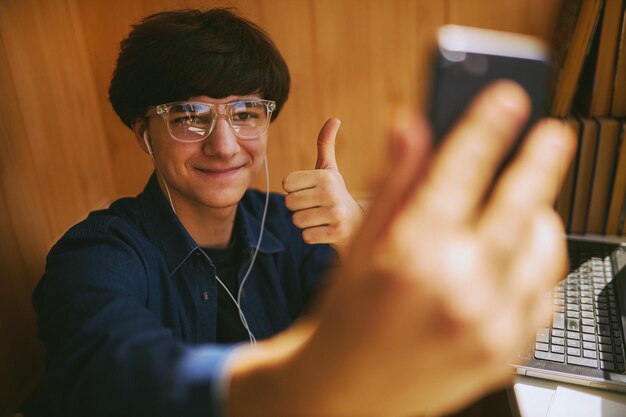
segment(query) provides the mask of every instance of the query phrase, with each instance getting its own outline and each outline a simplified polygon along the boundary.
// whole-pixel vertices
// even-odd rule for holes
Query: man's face
[[[261,168],[266,154],[267,132],[255,139],[239,139],[233,132],[226,117],[220,114],[216,119],[214,129],[208,137],[203,140],[189,143],[176,140],[172,138],[163,117],[156,115],[149,118],[148,131],[154,157],[170,191],[176,210],[183,209],[226,208],[237,204]],[[231,96],[220,99],[213,99],[206,96],[191,97],[188,101],[194,101],[219,104],[245,99],[260,99],[255,95],[248,96]]]

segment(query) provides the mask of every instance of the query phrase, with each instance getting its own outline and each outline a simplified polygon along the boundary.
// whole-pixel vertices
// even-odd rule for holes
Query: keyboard
[[[550,328],[542,328],[537,331],[533,355],[537,359],[621,373],[625,372],[624,359],[624,347],[620,312],[613,281],[613,271],[609,249],[593,243],[577,241],[569,241],[570,271],[566,278],[555,287],[553,293],[553,316]]]

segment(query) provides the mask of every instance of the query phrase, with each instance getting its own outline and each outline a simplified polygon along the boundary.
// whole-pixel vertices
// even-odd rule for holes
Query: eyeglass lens
[[[216,109],[211,106],[196,103],[179,103],[172,106],[167,113],[166,117],[171,134],[177,139],[183,141],[195,141],[204,139],[209,135],[214,125],[217,114]],[[226,107],[226,117],[235,134],[242,138],[255,138],[264,133],[269,121],[269,112],[265,103],[258,101],[243,101],[232,103]]]

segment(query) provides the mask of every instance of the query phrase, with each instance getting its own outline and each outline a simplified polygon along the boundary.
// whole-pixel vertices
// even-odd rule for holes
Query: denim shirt
[[[33,303],[38,316],[39,336],[46,348],[46,372],[44,384],[50,416],[96,416],[217,416],[221,414],[220,393],[223,382],[223,367],[234,347],[215,344],[217,294],[216,271],[210,259],[205,256],[174,214],[153,175],[142,193],[136,197],[120,199],[104,210],[94,212],[67,232],[51,250],[47,258],[46,270],[33,295]],[[336,260],[336,253],[328,245],[309,245],[303,242],[300,231],[291,223],[291,214],[285,206],[283,195],[270,194],[266,223],[258,255],[243,290],[241,306],[253,335],[259,340],[269,337],[286,328],[305,311],[328,269]],[[247,269],[260,232],[265,193],[248,189],[238,206],[236,220],[246,242],[247,253],[238,276],[240,283]]]

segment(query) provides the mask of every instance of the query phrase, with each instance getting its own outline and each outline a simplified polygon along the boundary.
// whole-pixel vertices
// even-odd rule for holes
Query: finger
[[[340,215],[330,208],[326,207],[316,207],[298,211],[292,214],[292,221],[297,228],[303,229],[323,225],[329,225],[339,223]]]
[[[494,251],[503,254],[511,253],[518,243],[519,236],[522,236],[530,218],[539,210],[552,206],[563,176],[573,157],[576,145],[573,131],[557,120],[545,120],[534,128],[520,150],[519,154],[508,168],[495,186],[493,193],[478,224],[478,231],[492,247]]]
[[[308,244],[314,244],[333,243],[336,232],[332,226],[326,225],[317,226],[303,229],[302,233],[302,237],[304,241]]]
[[[311,170],[306,171],[297,171],[289,173],[283,180],[283,189],[288,193],[290,193],[302,190],[313,188],[318,184],[320,180],[323,176],[323,172]]]
[[[519,300],[518,306],[519,314],[526,322],[527,333],[533,334],[548,319],[552,308],[545,310],[545,300],[546,296],[560,280],[564,279],[568,271],[567,252],[565,232],[558,216],[553,210],[547,208],[538,212],[530,221],[525,238],[519,242],[517,255],[511,263],[510,280],[505,283],[508,293],[505,298],[511,300]],[[524,326],[520,326],[520,330],[524,330]],[[523,333],[520,337],[526,337]]]
[[[442,145],[433,162],[431,173],[423,200],[429,213],[440,218],[442,223],[451,226],[471,220],[477,209],[481,204],[499,166],[521,129],[528,115],[530,106],[528,96],[520,86],[510,81],[498,81],[484,90],[472,103],[460,122],[455,126]]]
[[[357,248],[361,245],[368,245],[372,242],[378,241],[379,237],[387,231],[389,226],[403,209],[406,202],[410,196],[414,194],[423,177],[430,154],[431,144],[431,133],[424,118],[416,115],[403,114],[397,115],[389,136],[389,147],[387,161],[388,170],[378,185],[371,205],[368,210],[368,218],[364,223],[365,227],[361,230],[354,241],[354,247]]]
[[[315,169],[337,169],[337,164],[335,154],[335,142],[337,133],[341,124],[340,120],[336,118],[331,118],[326,121],[318,136],[317,143],[317,157]]]
[[[290,193],[285,196],[285,204],[287,208],[293,212],[310,208],[317,207],[324,205],[327,201],[324,196],[324,194],[319,192],[318,188],[307,188],[309,189],[300,190]]]

